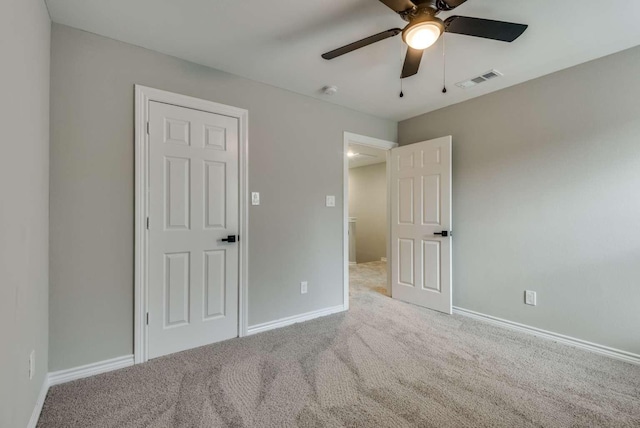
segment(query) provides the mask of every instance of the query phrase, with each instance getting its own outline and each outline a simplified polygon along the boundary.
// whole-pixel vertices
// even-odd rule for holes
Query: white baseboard
[[[453,307],[453,313],[469,317],[487,322],[513,330],[533,335],[572,346],[595,353],[634,364],[640,364],[640,355],[579,339],[511,321],[480,313],[470,310],[458,307]]]
[[[83,378],[123,368],[134,365],[134,355],[127,355],[107,360],[59,371],[49,373],[49,385],[52,386]]]
[[[379,261],[383,262],[387,262],[387,257],[381,257],[381,260]]]
[[[112,359],[63,370],[48,373],[43,382],[40,393],[37,400],[29,422],[26,428],[35,428],[38,422],[48,390],[52,386],[87,377],[119,369],[134,365],[134,355],[126,355],[128,356],[117,357]]]
[[[49,389],[49,384],[48,375],[46,375],[43,381],[39,395],[34,407],[31,417],[28,423],[27,428],[35,428],[37,425],[43,406],[45,399]]]
[[[325,316],[345,311],[344,305],[339,305],[337,306],[331,307],[298,315],[284,318],[248,327],[247,335],[250,335],[263,332],[270,330],[279,328]]]
[[[349,265],[356,265],[357,263],[358,262],[349,261]]]

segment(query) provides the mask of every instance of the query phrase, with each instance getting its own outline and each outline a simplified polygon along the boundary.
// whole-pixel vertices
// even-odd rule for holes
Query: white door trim
[[[343,269],[344,275],[343,284],[344,290],[343,304],[346,311],[349,307],[349,239],[348,235],[349,209],[349,172],[348,147],[350,143],[386,150],[387,166],[386,170],[387,176],[387,264],[387,289],[390,294],[391,290],[391,271],[390,267],[392,262],[391,255],[390,229],[391,227],[390,180],[390,170],[389,166],[390,152],[392,148],[398,147],[397,143],[393,142],[348,132],[344,132],[343,147],[343,212],[343,260],[344,264]]]
[[[147,298],[148,294],[147,280],[148,276],[148,236],[146,223],[148,215],[148,179],[149,175],[148,154],[149,144],[147,130],[150,102],[154,101],[237,118],[239,122],[239,275],[239,293],[238,324],[240,337],[247,335],[248,321],[247,317],[248,287],[248,167],[248,111],[246,110],[192,97],[143,86],[135,84],[135,200],[134,301],[134,360],[136,364],[148,361],[148,343],[146,317],[148,306]]]

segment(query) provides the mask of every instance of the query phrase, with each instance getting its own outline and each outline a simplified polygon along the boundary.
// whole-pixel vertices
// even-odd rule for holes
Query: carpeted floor
[[[348,313],[331,316],[245,338],[233,340],[153,360],[148,363],[50,388],[38,427],[340,427],[501,427],[640,426],[640,367],[458,316],[444,315],[395,301],[384,295],[385,269],[381,262],[352,267],[351,309]]]

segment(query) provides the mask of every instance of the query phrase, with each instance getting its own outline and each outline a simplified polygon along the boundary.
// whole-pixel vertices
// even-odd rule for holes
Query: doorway
[[[136,363],[164,355],[217,342],[246,334],[247,203],[247,111],[207,101],[136,85],[136,187],[135,298],[134,353]]]
[[[397,144],[345,132],[344,145],[344,252],[345,290],[344,305],[348,308],[350,292],[371,291],[451,315],[452,308],[452,136],[448,136],[397,147]],[[386,182],[386,218],[380,215],[380,188],[374,175],[383,165]],[[380,241],[380,216],[384,224],[386,256],[377,260],[381,251],[376,243]],[[352,197],[356,192],[363,192],[360,198]],[[365,217],[358,220],[358,213]],[[352,186],[352,181],[361,183]],[[358,246],[367,247],[359,251]],[[368,235],[376,233],[377,238]],[[364,238],[367,244],[360,242]]]
[[[345,251],[345,306],[348,305],[350,292],[375,292],[391,297],[389,261],[390,248],[389,244],[390,214],[388,163],[391,149],[397,147],[397,143],[345,132],[344,141],[344,207]]]

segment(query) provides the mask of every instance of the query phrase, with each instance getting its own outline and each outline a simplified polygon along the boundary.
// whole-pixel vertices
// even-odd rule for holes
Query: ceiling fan
[[[404,29],[393,28],[322,54],[322,58],[329,60],[388,38],[393,37],[401,33],[404,41],[408,47],[402,71],[401,79],[417,74],[422,57],[423,51],[435,43],[444,32],[473,36],[507,42],[511,42],[516,39],[527,29],[528,25],[499,21],[454,15],[443,21],[436,16],[442,11],[450,11],[467,1],[465,0],[379,0],[395,12],[404,20],[408,22]]]

